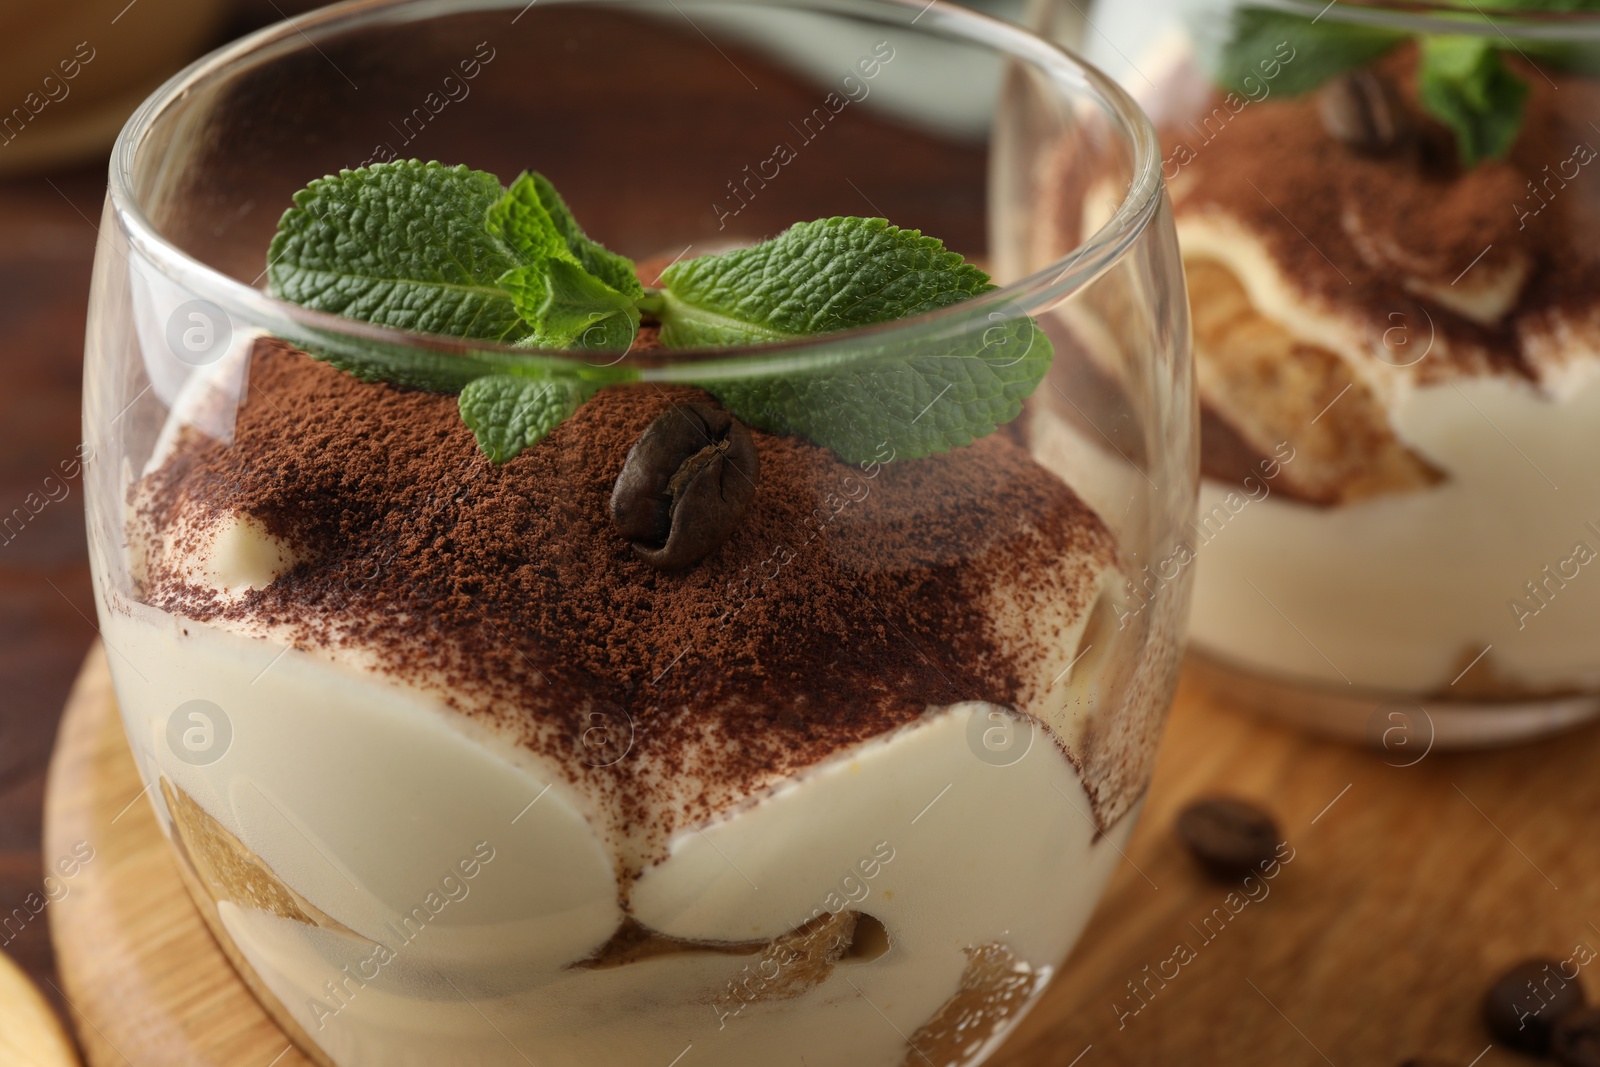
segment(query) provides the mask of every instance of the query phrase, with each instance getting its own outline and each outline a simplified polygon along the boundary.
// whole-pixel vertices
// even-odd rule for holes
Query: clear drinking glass
[[[1595,490],[1600,468],[1600,174],[1594,166],[1600,86],[1600,13],[1515,10],[1493,3],[1397,3],[1311,0],[1119,0],[1087,6],[1042,2],[1034,16],[1059,39],[1075,39],[1143,104],[1157,126],[1190,288],[1202,422],[1201,519],[1186,537],[1199,556],[1191,631],[1194,664],[1236,699],[1316,728],[1383,744],[1409,760],[1433,745],[1490,746],[1565,728],[1600,714],[1600,587],[1587,566],[1600,551]]]
[[[345,4],[234,43],[175,78],[133,118],[116,147],[95,278],[85,400],[91,535],[99,611],[129,741],[195,900],[242,975],[300,1048],[321,1063],[617,1065],[978,1063],[1027,1008],[1081,932],[1136,817],[1175,680],[1187,577],[1137,592],[1128,579],[1176,553],[1198,483],[1186,302],[1153,132],[1127,96],[1095,71],[1026,33],[949,6],[855,0],[442,3]],[[878,214],[937,236],[1008,283],[983,297],[895,324],[752,349],[636,352],[605,362],[554,351],[543,362],[553,381],[627,374],[525,454],[497,468],[476,451],[450,397],[355,381],[298,350],[507,359],[495,345],[380,328],[279,302],[259,289],[275,223],[295,191],[322,174],[399,156],[463,163],[510,179],[526,167],[549,175],[593,237],[655,264],[764,238],[799,219]],[[967,446],[917,460],[884,452],[852,463],[798,438],[755,432],[762,477],[746,523],[714,554],[681,574],[650,569],[608,524],[606,502],[630,441],[649,420],[729,376],[802,387],[842,361],[963,343],[995,369],[1021,357],[1003,346],[1023,315],[1042,323],[1055,355],[1016,419]],[[867,389],[841,406],[886,405],[911,422],[949,410],[937,381],[904,394]]]

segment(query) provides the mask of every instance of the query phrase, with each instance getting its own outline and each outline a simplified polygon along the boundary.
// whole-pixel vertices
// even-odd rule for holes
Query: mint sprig
[[[1275,49],[1287,43],[1293,50],[1293,59],[1280,64],[1271,89],[1289,96],[1301,95],[1340,75],[1367,66],[1409,39],[1418,39],[1420,54],[1417,76],[1418,99],[1426,111],[1454,131],[1459,159],[1468,169],[1485,160],[1508,155],[1524,121],[1528,85],[1505,65],[1502,52],[1518,49],[1557,59],[1565,53],[1525,41],[1522,46],[1499,34],[1420,34],[1340,21],[1336,13],[1325,18],[1249,6],[1234,10],[1229,36],[1216,59],[1214,78],[1220,87],[1254,96],[1265,79],[1260,62],[1275,58]],[[1495,9],[1559,12],[1600,10],[1600,0],[1499,0]],[[1466,28],[1490,26],[1490,16],[1473,0],[1457,0],[1462,13],[1450,15]],[[1574,56],[1576,66],[1593,66],[1593,57]]]
[[[930,236],[893,226],[881,219],[835,218],[796,224],[776,238],[748,248],[673,264],[663,274],[662,339],[665,344],[690,346],[759,343],[881,323],[946,307],[995,288],[986,274]]]
[[[1049,365],[1052,350],[1045,336],[1028,321],[1013,319],[994,328],[988,344],[978,351],[961,344],[884,353],[831,370],[791,375],[777,383],[759,379],[719,383],[710,391],[742,420],[773,432],[794,434],[823,442],[850,463],[865,463],[883,455],[887,444],[898,458],[920,458],[972,443],[1014,419]]]
[[[1469,166],[1481,159],[1503,157],[1509,152],[1521,128],[1529,86],[1505,67],[1498,49],[1486,38],[1463,36],[1433,36],[1422,41],[1418,80],[1419,98],[1426,108],[1453,130],[1462,160]]]
[[[501,278],[521,318],[534,329],[520,343],[542,348],[578,348],[593,351],[627,348],[637,331],[640,317],[635,304],[644,293],[630,261],[603,248],[584,234],[549,182],[541,175],[524,173],[515,180],[508,191],[488,208],[486,219],[489,232],[502,241],[524,265]]]
[[[882,219],[836,218],[798,224],[776,238],[750,248],[676,264],[664,272],[660,314],[664,344],[694,346],[759,343],[882,323],[947,307],[994,289],[989,277],[929,236],[892,226]],[[888,438],[899,456],[911,459],[967,444],[1015,418],[1048,365],[1052,349],[1029,319],[997,316],[977,345],[967,336],[948,344],[876,345],[846,365],[791,376],[779,383],[757,380],[715,384],[713,394],[744,420],[770,430],[823,440],[850,462],[869,461]]]
[[[755,247],[676,263],[650,291],[640,285],[632,262],[588,238],[547,178],[525,172],[505,190],[491,174],[407,160],[321,178],[302,191],[283,218],[269,255],[269,287],[274,294],[306,306],[388,326],[538,349],[624,352],[632,343],[644,313],[655,317],[667,347],[707,347],[778,342],[885,323],[951,306],[995,289],[988,276],[934,239],[879,219],[835,218],[802,223]],[[747,424],[774,432],[801,434],[855,462],[880,457],[885,447],[908,459],[965,445],[1011,420],[1041,379],[1053,353],[1046,337],[1028,316],[994,311],[930,340],[869,335],[825,364],[786,375],[728,376],[699,383]],[[602,385],[636,379],[638,373],[616,360],[601,367],[537,353],[479,352],[461,358],[416,347],[344,339],[306,346],[312,354],[364,379],[458,394],[462,417],[491,461],[501,464],[542,439]]]
[[[574,412],[593,391],[593,387],[556,380],[538,380],[507,375],[488,375],[469,382],[460,393],[459,408],[464,421],[473,431],[481,451],[494,463],[503,463],[539,441]]]
[[[510,342],[527,331],[503,278],[519,265],[511,249],[484,224],[488,212],[505,194],[495,176],[469,169],[411,162],[376,166],[317,180],[294,196],[294,206],[283,215],[268,254],[268,286],[275,295],[306,307],[399,329]]]
[[[1404,33],[1375,27],[1342,23],[1332,19],[1315,22],[1301,15],[1263,8],[1239,7],[1232,12],[1229,38],[1218,57],[1215,80],[1223,87],[1252,97],[1269,81],[1271,91],[1290,96],[1300,95],[1339,75],[1365,67],[1407,39]],[[1286,60],[1280,50],[1285,45],[1291,50]],[[1275,77],[1268,79],[1265,71],[1276,69]]]

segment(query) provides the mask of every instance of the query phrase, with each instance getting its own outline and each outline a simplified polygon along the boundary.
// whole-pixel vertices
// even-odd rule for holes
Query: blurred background
[[[60,457],[73,455],[78,443],[83,340],[91,274],[111,144],[127,117],[151,91],[197,56],[265,25],[323,6],[314,0],[88,0],[48,5],[27,0],[8,0],[0,5],[0,745],[0,920],[41,890],[40,836],[45,778],[58,718],[79,667],[96,634],[79,481],[72,480],[63,498],[54,477]],[[59,1005],[47,923],[42,916],[0,933],[0,949],[24,968]],[[975,0],[969,6],[1021,21],[1029,0]]]

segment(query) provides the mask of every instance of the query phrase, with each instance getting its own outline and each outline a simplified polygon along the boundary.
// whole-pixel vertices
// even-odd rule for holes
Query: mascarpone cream
[[[726,740],[709,710],[703,735],[658,748],[649,721],[602,716],[594,725],[634,780],[651,783],[622,808],[607,780],[573,765],[575,749],[541,743],[538,716],[496,714],[502,695],[429,670],[400,671],[354,610],[335,607],[315,630],[260,607],[262,592],[320,566],[319,547],[295,544],[259,515],[207,505],[198,478],[151,479],[186,464],[204,439],[182,429],[186,411],[208,406],[206,375],[193,379],[133,499],[129,568],[137,585],[168,594],[170,611],[102,591],[101,611],[127,734],[164,824],[189,857],[237,957],[327,1060],[342,1067],[415,1064],[709,1065],[775,1062],[790,1049],[814,1064],[972,1063],[994,1045],[1043,986],[1082,929],[1133,823],[1126,817],[1142,787],[1119,799],[1095,794],[1078,757],[1112,711],[1107,671],[1129,669],[1128,637],[1112,625],[1125,584],[1098,519],[1075,551],[1057,555],[1031,515],[993,513],[994,548],[1018,564],[962,577],[973,625],[998,634],[1023,670],[1015,704],[927,699],[922,712],[793,767],[749,772],[719,791],[704,779],[726,764]],[[956,567],[979,569],[982,553]]]

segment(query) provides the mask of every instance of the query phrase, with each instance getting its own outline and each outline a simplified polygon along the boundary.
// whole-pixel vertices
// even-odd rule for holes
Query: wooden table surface
[[[58,462],[73,457],[79,441],[79,411],[84,326],[97,220],[104,187],[103,165],[0,184],[0,375],[0,516],[8,516],[56,472]],[[50,503],[14,535],[0,531],[0,914],[8,914],[42,886],[40,832],[46,765],[61,707],[88,647],[95,637],[80,486],[75,480],[66,499]],[[2,948],[36,978],[53,977],[48,934],[43,920],[29,923]]]

